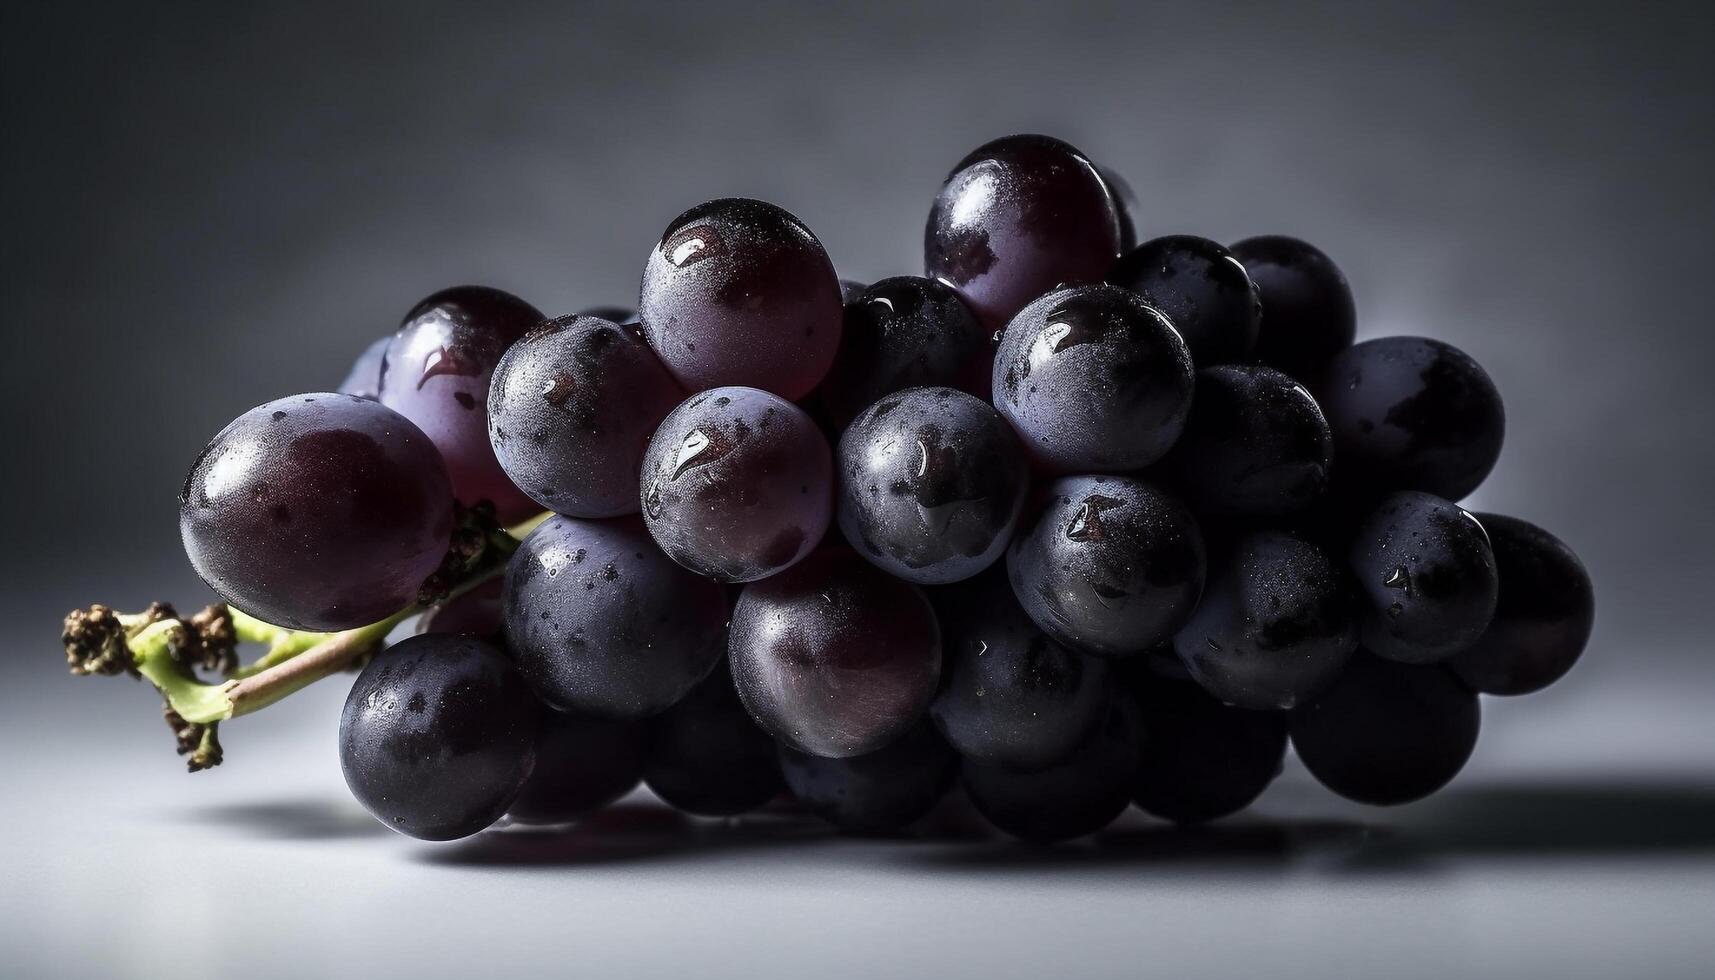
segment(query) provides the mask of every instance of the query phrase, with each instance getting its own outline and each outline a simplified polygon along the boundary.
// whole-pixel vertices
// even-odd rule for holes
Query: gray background
[[[7,344],[0,743],[9,779],[0,939],[26,975],[403,974],[412,963],[616,974],[806,972],[865,976],[879,956],[898,970],[956,975],[1132,974],[1162,963],[1185,975],[1391,973],[1589,976],[1687,974],[1714,955],[1715,737],[1708,601],[1715,583],[1709,274],[1715,225],[1715,29],[1703,5],[1063,4],[1033,8],[991,2],[959,5],[415,4],[390,11],[353,5],[32,5],[0,14],[1,315]],[[1317,792],[1296,768],[1227,834],[1182,841],[1140,822],[1100,842],[1042,857],[997,845],[833,843],[789,820],[683,825],[640,805],[618,826],[549,843],[500,834],[454,849],[418,846],[374,828],[343,794],[333,756],[334,689],[228,727],[229,766],[191,779],[178,771],[150,693],[124,681],[65,678],[53,643],[58,617],[75,604],[204,599],[177,546],[174,492],[206,438],[242,409],[278,395],[336,384],[354,354],[430,290],[467,280],[511,288],[549,312],[632,301],[646,249],[676,213],[711,196],[762,196],[801,215],[851,279],[918,271],[923,217],[940,178],[972,146],[1017,130],[1059,134],[1130,178],[1144,234],[1291,232],[1321,244],[1347,271],[1359,300],[1361,336],[1424,332],[1460,345],[1487,366],[1508,401],[1508,449],[1472,505],[1538,520],[1582,552],[1599,587],[1598,631],[1585,663],[1563,685],[1527,701],[1486,704],[1484,741],[1469,772],[1441,798],[1393,812],[1358,811]]]

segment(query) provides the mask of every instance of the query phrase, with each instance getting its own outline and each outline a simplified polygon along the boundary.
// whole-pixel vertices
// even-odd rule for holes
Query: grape
[[[1251,804],[1281,771],[1287,743],[1287,718],[1283,712],[1250,710],[1224,706],[1195,684],[1153,677],[1137,688],[1144,733],[1133,798],[1146,813],[1181,824],[1203,823],[1231,815]]]
[[[1046,487],[1048,499],[1032,525],[1015,536],[1006,561],[1011,583],[1024,611],[1045,633],[1064,644],[1096,655],[1121,656],[1142,652],[1171,636],[1190,616],[1203,587],[1206,559],[1201,531],[1187,510],[1171,496],[1140,480],[1118,476],[1063,477]]]
[[[1414,337],[1388,337],[1362,343],[1341,352],[1331,360],[1315,395],[1332,430],[1337,465],[1352,478],[1380,491],[1418,490],[1456,501],[1478,487],[1497,461],[1504,435],[1504,412],[1499,394],[1484,370],[1464,352],[1439,341]]]
[[[748,199],[722,199],[701,204],[676,218],[651,252],[642,279],[638,312],[644,334],[669,370],[688,391],[738,385],[761,388],[793,401],[805,396],[819,383],[834,360],[841,333],[840,287],[821,243],[795,216],[773,205]]]
[[[784,745],[779,748],[781,766],[787,786],[800,802],[843,833],[857,835],[878,835],[894,833],[926,815],[947,792],[958,769],[958,756],[930,724],[921,720],[902,736],[876,751],[848,758],[826,758],[802,753]]]
[[[1478,518],[1489,537],[1498,577],[1498,599],[1491,623],[1473,645],[1455,654],[1448,664],[1465,683],[1483,694],[1518,695],[1538,691],[1564,676],[1578,660],[1590,636],[1594,619],[1594,595],[1590,576],[1574,552],[1551,533],[1525,521],[1496,514],[1478,514]]]
[[[1355,313],[1352,295],[1344,275],[1326,255],[1306,242],[1283,236],[1258,236],[1230,245],[1231,254],[1242,264],[1261,297],[1262,317],[1254,353],[1261,362],[1307,382],[1316,379],[1330,359],[1352,344],[1355,334]]]
[[[740,696],[756,721],[776,739],[807,754],[839,758],[873,752],[896,738],[922,717],[935,691],[941,664],[941,641],[935,614],[921,591],[870,566],[846,549],[824,549],[780,575],[745,586],[733,615],[729,650],[733,675]]]
[[[1407,663],[1427,663],[1441,660],[1473,644],[1487,627],[1496,609],[1498,586],[1497,571],[1488,536],[1476,518],[1454,504],[1425,493],[1407,492],[1392,494],[1362,523],[1350,546],[1349,560],[1364,606],[1361,635],[1364,646],[1383,657]]]
[[[376,622],[412,604],[425,580],[437,570],[449,547],[453,519],[451,489],[440,457],[426,435],[409,421],[377,402],[345,394],[312,393],[273,400],[243,414],[218,433],[194,462],[180,493],[180,528],[185,550],[196,572],[223,600],[265,621],[288,628],[328,631],[349,629]]]
[[[941,624],[945,659],[941,687],[930,708],[935,723],[961,756],[1017,769],[1039,769],[1061,761],[1082,743],[1106,716],[1113,687],[1107,662],[1066,648],[1047,638],[1021,610],[1002,571],[997,568],[965,584],[933,591],[931,597]]]
[[[1222,365],[1197,371],[1195,394],[1184,433],[1162,464],[1162,472],[1201,513],[1244,516],[1276,516],[1304,509],[1327,489],[1333,444],[1327,423],[1310,392],[1287,375],[1263,366]]]
[[[1005,833],[1033,843],[1050,843],[1092,834],[1108,826],[1129,807],[1143,739],[1137,708],[1128,697],[1114,700],[1104,721],[1076,751],[1062,762],[1040,770],[1025,772],[970,759],[963,760],[962,780],[973,804],[985,818]]]
[[[532,773],[541,709],[517,671],[495,647],[475,637],[441,634],[412,636],[378,653],[362,671],[347,697],[340,721],[340,762],[349,789],[370,814],[400,833],[425,840],[449,840],[471,835],[493,824],[509,807]]]
[[[617,719],[640,718],[660,712],[678,700],[714,668],[721,655],[726,614],[724,589],[677,567],[656,550],[636,517],[600,521],[554,516],[526,536],[506,569],[504,604],[505,624],[510,650],[536,694],[553,708]]]
[[[1176,235],[1152,239],[1123,254],[1107,275],[1107,281],[1139,293],[1149,305],[1165,314],[1184,339],[1195,363],[1201,367],[1247,360],[1257,340],[1262,302],[1243,265],[1221,244],[1198,236]]]
[[[417,625],[417,633],[466,633],[491,638],[499,638],[503,629],[503,582],[495,578],[432,608],[421,617]]]
[[[652,722],[652,743],[644,779],[650,790],[675,809],[706,816],[731,816],[757,809],[777,796],[784,786],[773,740],[752,720],[734,689],[731,673],[723,663],[676,705]]]
[[[995,405],[1019,433],[1041,466],[1054,472],[1129,471],[1153,463],[1169,450],[1185,426],[1192,400],[1193,370],[1189,352],[1170,322],[1135,294],[1111,284],[1057,289],[1027,305],[1007,327],[996,354],[992,381]]]
[[[1357,603],[1343,568],[1311,542],[1285,532],[1265,531],[1243,536],[1213,569],[1197,610],[1174,638],[1174,648],[1193,679],[1222,702],[1248,709],[1290,708],[1315,695],[1340,671],[1358,645]]]
[[[390,334],[376,339],[363,350],[352,364],[346,377],[337,390],[342,393],[370,399],[378,399],[382,366],[387,348],[392,336]]]
[[[573,315],[579,317],[591,317],[622,325],[634,325],[638,323],[637,312],[629,307],[615,306],[592,306],[577,311]]]
[[[916,277],[903,276],[881,280],[846,302],[841,344],[834,365],[818,390],[818,398],[837,427],[842,429],[863,410],[892,392],[919,386],[949,386],[986,399],[993,356],[988,335],[953,289],[942,283]]]
[[[1445,785],[1463,766],[1474,749],[1480,725],[1479,699],[1441,665],[1401,665],[1360,652],[1330,687],[1315,700],[1288,715],[1291,740],[1297,755],[1316,779],[1341,796],[1370,805],[1395,805],[1423,798]]]
[[[1136,218],[1141,206],[1133,188],[1121,175],[1107,167],[1098,165],[1096,169],[1106,185],[1115,204],[1120,229],[1119,246],[1122,254],[1135,248],[1139,241],[1136,229]]]
[[[685,395],[642,338],[608,320],[584,315],[551,320],[511,347],[496,366],[488,396],[488,432],[495,455],[509,478],[541,507],[569,516],[599,518],[638,512],[638,474],[646,446],[657,425]]]
[[[535,744],[535,768],[508,812],[513,821],[528,824],[561,824],[589,815],[626,795],[640,783],[648,754],[648,728],[645,722],[609,720],[575,713],[548,711]]]
[[[651,536],[674,561],[698,573],[727,582],[752,582],[786,569],[810,553],[826,532],[832,509],[832,459],[825,439],[805,411],[777,396],[754,388],[728,387],[702,392],[676,407],[656,430],[642,463],[642,509]]]
[[[492,501],[502,522],[515,522],[540,509],[511,483],[495,457],[487,432],[488,394],[491,373],[509,346],[545,319],[534,307],[509,293],[487,287],[463,286],[440,291],[419,302],[409,313],[388,347],[382,370],[379,400],[423,429],[443,455],[456,497],[467,506],[482,500]]]
[[[991,565],[1004,553],[1022,508],[1030,477],[1023,451],[1011,428],[986,402],[950,388],[916,388],[888,396],[858,416],[839,441],[839,524],[847,540],[868,560],[893,575],[920,584],[941,584],[971,577]]]
[[[1116,203],[1091,162],[1071,145],[1045,136],[1023,135],[1002,138],[980,146],[954,168],[934,200],[925,231],[925,275],[957,288],[988,330],[1001,329],[1024,305],[1058,284],[1099,282],[1119,253],[1120,227]]]

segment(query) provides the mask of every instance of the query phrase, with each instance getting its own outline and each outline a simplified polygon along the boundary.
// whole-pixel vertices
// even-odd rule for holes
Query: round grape
[[[1257,340],[1261,311],[1260,296],[1241,263],[1223,246],[1209,239],[1187,235],[1176,235],[1152,239],[1123,254],[1107,275],[1107,281],[1139,293],[1149,305],[1166,315],[1185,341],[1195,363],[1201,367],[1247,360]]]
[[[1352,294],[1343,273],[1324,253],[1304,241],[1284,236],[1258,236],[1230,245],[1231,254],[1242,264],[1261,297],[1262,313],[1254,355],[1262,362],[1307,382],[1316,379],[1333,356],[1351,345],[1355,335],[1355,312]]]
[[[1448,501],[1424,493],[1406,492],[1388,496],[1359,528],[1351,544],[1348,558],[1364,606],[1361,635],[1364,646],[1381,656],[1407,663],[1427,663],[1442,660],[1472,645],[1489,625],[1497,605],[1498,581],[1496,565],[1485,529],[1474,516]]]
[[[1448,664],[1465,683],[1483,694],[1518,695],[1536,692],[1564,676],[1580,658],[1594,624],[1594,593],[1589,574],[1574,552],[1555,536],[1529,522],[1496,514],[1478,514],[1478,518],[1489,537],[1498,577],[1497,603],[1491,623],[1473,644],[1453,656]]]
[[[640,721],[617,721],[574,713],[548,711],[536,741],[534,770],[508,812],[511,819],[524,824],[563,824],[586,816],[625,796],[640,783],[648,753],[648,726]]]
[[[1248,710],[1224,706],[1195,684],[1153,677],[1137,689],[1144,724],[1141,757],[1133,792],[1134,802],[1154,816],[1182,824],[1204,823],[1236,813],[1251,804],[1281,771],[1287,743],[1287,718],[1283,712]]]
[[[346,377],[337,390],[342,393],[370,399],[378,399],[382,366],[387,348],[392,338],[390,334],[376,339],[363,350],[352,364]]]
[[[1024,772],[970,759],[963,760],[962,781],[976,809],[997,828],[1010,835],[1034,843],[1051,843],[1092,834],[1108,826],[1129,807],[1140,756],[1142,733],[1137,708],[1129,698],[1114,699],[1106,719],[1081,747],[1060,763],[1037,771]]]
[[[880,280],[846,303],[840,348],[833,367],[818,390],[818,398],[836,426],[842,429],[866,408],[888,394],[916,386],[950,386],[983,398],[988,397],[992,359],[989,336],[953,289],[940,282],[907,276]]]
[[[806,754],[783,745],[779,748],[781,766],[787,786],[796,798],[818,816],[845,834],[878,835],[895,833],[926,815],[945,795],[957,773],[959,758],[929,723],[920,721],[898,739],[875,751],[847,758],[827,758]]]
[[[1247,365],[1222,365],[1197,371],[1195,394],[1185,431],[1162,465],[1163,473],[1200,512],[1228,516],[1276,516],[1304,509],[1327,489],[1333,450],[1329,427],[1311,393],[1290,377],[1271,368]]]
[[[649,760],[644,776],[647,787],[665,802],[681,811],[706,816],[733,816],[759,808],[777,796],[784,787],[774,741],[752,720],[734,689],[731,673],[723,663],[684,699],[651,722],[652,737]]]

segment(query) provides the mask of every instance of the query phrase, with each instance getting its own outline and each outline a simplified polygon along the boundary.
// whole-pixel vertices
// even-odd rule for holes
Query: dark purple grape
[[[843,833],[857,835],[878,835],[895,833],[929,813],[950,788],[958,769],[959,757],[928,721],[920,721],[902,736],[876,751],[847,758],[827,758],[802,753],[782,744],[779,749],[781,766],[788,789],[811,811]]]
[[[392,338],[390,334],[376,339],[361,352],[351,366],[346,377],[337,390],[342,393],[370,399],[378,399],[381,373],[386,350]]]
[[[727,603],[720,585],[694,576],[668,561],[653,545],[635,517],[599,521],[554,516],[529,533],[509,562],[505,580],[504,613],[509,648],[536,694],[553,708],[618,719],[638,718],[656,714],[676,702],[713,669],[722,654]]]
[[[1426,797],[1448,783],[1464,765],[1475,747],[1480,725],[1479,698],[1441,665],[1411,665],[1392,662],[1360,652],[1330,687],[1314,701],[1288,714],[1291,740],[1297,755],[1316,779],[1340,796],[1371,805],[1395,805]]]
[[[1186,429],[1162,465],[1162,473],[1200,513],[1227,516],[1267,517],[1303,510],[1327,489],[1332,458],[1332,441],[1328,425],[1310,392],[1289,376],[1266,366],[1221,365],[1197,371],[1195,393]]]
[[[1229,251],[1242,264],[1261,297],[1262,317],[1254,353],[1262,362],[1305,381],[1314,381],[1333,357],[1352,344],[1355,334],[1355,310],[1351,291],[1340,269],[1323,253],[1306,242],[1284,236],[1258,236],[1232,244]]]
[[[1170,637],[1190,617],[1203,587],[1206,560],[1203,539],[1197,523],[1177,500],[1146,482],[1123,476],[1065,477],[1046,487],[1047,500],[1028,529],[1016,534],[1006,560],[1011,583],[1024,611],[1050,636],[1075,649],[1103,656],[1123,656],[1142,652]]]
[[[196,572],[223,600],[269,623],[295,629],[342,630],[374,623],[412,604],[425,580],[438,569],[449,547],[453,518],[452,494],[442,460],[427,436],[408,420],[375,401],[345,394],[311,393],[273,400],[243,414],[218,433],[193,463],[179,496],[180,529],[185,550]]]
[[[888,394],[913,387],[940,386],[956,388],[987,399],[993,354],[988,335],[953,289],[941,282],[906,276],[880,280],[846,303],[841,344],[834,365],[818,390],[818,398],[836,426],[842,429],[866,408]]]
[[[1184,234],[1150,239],[1121,255],[1107,276],[1107,281],[1139,293],[1149,305],[1166,315],[1184,340],[1199,368],[1247,360],[1256,342],[1261,314],[1260,296],[1242,266],[1225,247],[1209,239]]]
[[[1343,567],[1310,541],[1285,532],[1265,531],[1245,536],[1213,565],[1198,609],[1174,638],[1174,649],[1192,677],[1219,701],[1246,709],[1288,709],[1317,694],[1340,670],[1358,646],[1358,606]]]
[[[1330,362],[1315,395],[1330,426],[1340,475],[1383,493],[1393,490],[1418,490],[1456,501],[1474,491],[1492,470],[1500,452],[1504,434],[1504,413],[1499,393],[1484,370],[1464,352],[1440,341],[1414,337],[1390,337],[1367,341],[1340,352]]]
[[[1246,710],[1225,706],[1195,684],[1153,677],[1136,689],[1143,720],[1141,756],[1132,798],[1147,813],[1181,824],[1203,823],[1228,816],[1250,805],[1281,771],[1287,743],[1287,718],[1283,712]]]
[[[388,347],[381,375],[379,401],[410,419],[428,435],[443,456],[457,499],[468,506],[485,499],[493,503],[502,522],[513,523],[540,509],[511,483],[495,457],[488,434],[488,396],[491,373],[509,346],[546,318],[531,305],[505,291],[479,286],[460,286],[438,292],[421,301],[409,312]]]
[[[1115,698],[1103,723],[1065,760],[1047,768],[1026,772],[966,758],[962,766],[962,782],[974,806],[990,823],[1007,834],[1034,843],[1050,843],[1090,835],[1108,826],[1129,807],[1143,739],[1138,710],[1129,698]]]
[[[417,633],[463,633],[498,639],[503,631],[503,582],[495,578],[434,607],[422,616],[417,625]]]
[[[1000,559],[1017,523],[1030,480],[1024,452],[1011,428],[986,402],[951,388],[914,388],[888,396],[859,415],[839,442],[839,524],[846,538],[863,557],[897,577],[921,584],[943,584],[971,577]]]
[[[640,290],[639,315],[644,335],[679,382],[689,391],[738,385],[760,388],[794,401],[805,396],[820,382],[834,360],[841,333],[840,287],[822,244],[795,216],[773,205],[749,199],[721,199],[700,205],[675,218],[649,256]]]
[[[650,755],[644,778],[649,789],[671,806],[685,812],[707,816],[733,816],[759,808],[777,796],[784,787],[774,741],[752,720],[734,689],[731,672],[722,663],[685,698],[653,721]]]
[[[1488,513],[1477,515],[1489,538],[1498,577],[1497,603],[1492,621],[1474,644],[1454,655],[1448,664],[1467,685],[1484,694],[1518,695],[1536,692],[1564,676],[1579,659],[1591,634],[1594,620],[1594,588],[1584,565],[1567,545],[1545,530],[1519,519]]]
[[[753,718],[776,739],[800,751],[819,756],[841,758],[873,752],[898,737],[922,717],[936,689],[942,660],[939,628],[932,608],[919,588],[888,576],[846,549],[824,549],[780,575],[745,586],[733,615],[729,651],[735,684]]]
[[[426,840],[451,840],[480,832],[506,812],[531,774],[542,710],[512,664],[492,645],[476,637],[446,634],[412,636],[381,651],[367,664],[348,694],[340,721],[340,760],[346,783],[359,802],[382,823],[403,834]]]
[[[1083,742],[1106,716],[1113,688],[1108,662],[1066,648],[1046,637],[1020,609],[1003,572],[997,568],[972,581],[930,593],[942,627],[944,662],[941,686],[930,708],[933,721],[961,756],[1016,769],[1039,769],[1062,761]]]
[[[1499,581],[1489,539],[1481,522],[1457,505],[1425,493],[1403,492],[1386,497],[1359,528],[1351,544],[1348,558],[1363,604],[1362,645],[1381,656],[1406,663],[1428,663],[1442,660],[1474,644],[1489,624],[1496,608]]]
[[[577,311],[573,316],[584,317],[591,317],[622,325],[631,325],[639,323],[636,311],[630,307],[612,306],[592,306]]]
[[[1160,459],[1180,436],[1192,405],[1193,365],[1185,345],[1169,321],[1132,292],[1116,286],[1101,284],[1054,290],[1027,305],[1007,327],[995,357],[992,383],[995,406],[1020,434],[1040,466],[1057,473],[1132,471]]]
[[[754,388],[726,387],[699,393],[675,408],[658,427],[643,460],[641,482],[642,510],[651,536],[673,560],[697,573],[727,582],[749,582],[778,573],[806,556],[821,540],[831,519],[833,488],[832,459],[825,437],[802,409],[775,395]]]
[[[1107,186],[1110,194],[1115,203],[1120,233],[1119,245],[1122,254],[1131,250],[1137,246],[1139,239],[1136,227],[1137,216],[1141,208],[1140,202],[1130,183],[1114,170],[1105,166],[1097,165],[1097,171]]]
[[[551,320],[511,347],[495,369],[488,397],[488,431],[494,453],[511,481],[542,507],[569,516],[600,518],[635,513],[639,510],[638,474],[645,450],[658,424],[685,395],[643,339],[613,322],[586,315]]]
[[[625,796],[640,783],[648,755],[649,731],[646,722],[608,720],[582,714],[548,711],[536,743],[536,767],[508,812],[511,819],[524,824],[561,824],[584,817]]]
[[[1059,284],[1099,282],[1119,253],[1120,227],[1116,203],[1093,164],[1078,150],[1058,140],[1036,134],[1004,137],[979,147],[956,166],[940,189],[930,212],[925,233],[925,276],[944,281],[959,291],[988,330],[1000,329],[1027,303]]]

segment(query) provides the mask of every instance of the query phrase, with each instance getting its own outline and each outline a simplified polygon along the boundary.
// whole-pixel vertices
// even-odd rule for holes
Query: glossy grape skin
[[[1221,365],[1197,371],[1195,393],[1185,430],[1161,466],[1161,474],[1201,513],[1226,516],[1273,517],[1301,510],[1317,499],[1328,487],[1333,451],[1330,429],[1311,393],[1292,378],[1271,368],[1253,365]]]
[[[668,369],[688,392],[726,386],[757,387],[794,401],[809,393],[827,373],[840,342],[842,311],[840,287],[822,244],[795,216],[771,204],[747,199],[720,199],[697,206],[676,218],[650,253],[640,287],[639,316],[643,332]]]
[[[1496,565],[1485,529],[1475,517],[1448,501],[1424,493],[1407,492],[1390,495],[1362,523],[1352,541],[1348,558],[1362,604],[1362,644],[1377,655],[1402,662],[1422,664],[1442,660],[1472,645],[1489,625],[1497,605],[1498,581]]]
[[[880,280],[846,302],[841,344],[833,366],[817,391],[818,399],[835,425],[842,429],[864,410],[888,394],[914,387],[941,386],[956,388],[984,399],[988,396],[992,358],[989,336],[951,286],[911,275]]]
[[[482,500],[492,501],[501,520],[509,524],[537,512],[540,508],[511,483],[495,457],[488,435],[488,391],[493,370],[509,346],[545,319],[537,309],[510,293],[487,287],[462,285],[433,294],[414,306],[389,344],[382,369],[379,400],[419,426],[441,451],[457,499],[468,506]]]
[[[1105,166],[1098,165],[1096,169],[1106,185],[1115,204],[1119,222],[1120,238],[1119,242],[1121,255],[1136,247],[1139,240],[1137,232],[1137,216],[1141,209],[1141,204],[1132,186],[1117,172]]]
[[[702,816],[733,816],[759,808],[777,796],[784,787],[774,741],[753,721],[734,689],[731,672],[722,663],[684,699],[651,722],[651,746],[644,779],[651,791],[675,809]]]
[[[736,688],[753,718],[776,739],[804,753],[841,759],[874,751],[898,737],[922,717],[936,689],[942,662],[940,631],[930,603],[917,587],[890,577],[846,549],[831,548],[820,551],[785,573],[745,586],[732,617],[729,653]]]
[[[338,392],[370,399],[378,399],[382,367],[387,348],[393,336],[389,334],[375,340],[360,353],[351,366],[346,377],[337,388]]]
[[[724,640],[727,598],[719,585],[686,572],[666,559],[652,544],[636,517],[600,521],[554,516],[530,532],[511,559],[505,575],[504,614],[509,650],[538,696],[553,708],[615,719],[634,719],[656,714],[679,700],[719,662]]]
[[[1343,273],[1323,252],[1308,243],[1291,237],[1269,235],[1244,239],[1229,246],[1229,251],[1244,267],[1260,296],[1262,312],[1254,353],[1259,361],[1308,382],[1317,378],[1330,359],[1352,344],[1356,330],[1355,307],[1351,290]]]
[[[1106,183],[1083,153],[1058,140],[1038,135],[1017,135],[994,140],[969,154],[949,175],[932,205],[925,232],[925,275],[955,287],[988,330],[1001,329],[1027,303],[1059,284],[1099,282],[1119,252],[1121,230],[1117,206]]]
[[[545,711],[542,728],[535,743],[535,768],[507,813],[515,821],[526,824],[561,824],[582,818],[625,796],[640,783],[648,756],[649,730],[646,722],[609,720],[575,713]]]
[[[1061,761],[1080,745],[1106,716],[1114,687],[1108,662],[1059,645],[1041,632],[1019,607],[1002,569],[994,569],[965,584],[934,590],[930,596],[941,623],[944,657],[941,686],[929,710],[937,727],[961,756],[1020,770],[1039,769]]]
[[[1117,657],[1140,653],[1173,635],[1192,613],[1203,586],[1207,559],[1200,529],[1187,510],[1174,497],[1139,479],[1117,476],[1083,476],[1058,479],[1046,488],[1047,501],[1028,528],[1015,535],[1006,563],[1012,587],[1024,611],[1049,636],[1070,647],[1101,656]]]
[[[381,651],[366,665],[348,694],[340,721],[340,760],[346,783],[359,802],[378,820],[400,833],[426,840],[451,840],[475,834],[494,823],[509,808],[532,773],[542,710],[515,668],[495,646],[475,637],[446,634],[412,636]]]
[[[1149,305],[1166,315],[1185,341],[1198,368],[1247,360],[1256,344],[1261,313],[1261,298],[1243,267],[1224,246],[1209,239],[1188,235],[1175,235],[1151,239],[1122,254],[1107,275],[1107,281],[1139,293]]]
[[[975,808],[991,823],[1006,834],[1034,843],[1051,843],[1093,834],[1111,824],[1130,806],[1135,776],[1141,756],[1142,734],[1139,712],[1130,698],[1115,698],[1103,723],[1067,759],[1047,768],[1025,772],[966,758],[962,765],[962,782]]]
[[[1226,817],[1249,806],[1281,772],[1288,740],[1287,717],[1284,712],[1242,709],[1223,705],[1196,684],[1156,677],[1137,687],[1143,730],[1141,757],[1133,790],[1133,800],[1147,813],[1180,824],[1202,823]]]
[[[1498,592],[1495,613],[1487,628],[1472,645],[1454,655],[1448,665],[1469,686],[1482,694],[1519,695],[1537,692],[1565,675],[1580,658],[1594,625],[1594,593],[1589,574],[1574,552],[1554,535],[1531,523],[1501,514],[1476,514],[1488,535],[1498,575]]]
[[[1166,453],[1181,434],[1191,407],[1194,381],[1191,355],[1171,323],[1134,293],[1117,286],[1100,284],[1054,290],[1029,303],[1008,325],[995,356],[992,381],[995,406],[1016,429],[1040,466],[1055,473],[1132,471],[1154,462]]]
[[[1296,754],[1319,782],[1341,796],[1370,805],[1396,805],[1426,797],[1448,783],[1465,764],[1475,747],[1480,725],[1479,699],[1442,666],[1399,664],[1360,652],[1332,685],[1315,700],[1289,714],[1289,731]]]
[[[503,630],[503,582],[499,579],[493,579],[452,598],[430,609],[418,620],[416,633],[467,633],[498,640]]]
[[[1415,337],[1390,337],[1367,341],[1340,352],[1330,361],[1315,395],[1331,428],[1337,465],[1348,476],[1379,491],[1418,490],[1456,501],[1477,488],[1492,470],[1502,447],[1506,419],[1499,393],[1485,371],[1465,353],[1440,341]]]
[[[845,538],[867,560],[895,576],[919,584],[941,584],[970,578],[1003,556],[1022,509],[1030,478],[1023,448],[1009,426],[986,402],[951,388],[913,388],[886,397],[859,415],[841,438],[838,448],[838,521]]]
[[[1195,681],[1223,703],[1249,709],[1288,709],[1304,701],[1323,689],[1347,662],[1359,643],[1358,605],[1343,565],[1306,539],[1285,532],[1265,531],[1247,535],[1213,564],[1199,606],[1172,641],[1177,654]]]
[[[646,447],[658,424],[683,398],[685,394],[642,338],[613,322],[587,315],[550,320],[511,346],[495,368],[488,396],[488,433],[495,456],[513,483],[541,507],[568,516],[597,518],[636,513],[639,509],[638,475]]]
[[[754,388],[728,387],[702,392],[684,401],[667,416],[652,438],[642,463],[641,488],[643,516],[656,543],[675,561],[694,572],[725,582],[750,582],[776,574],[810,554],[826,532],[832,514],[833,476],[831,452],[821,431],[803,410],[775,395]]]
[[[873,752],[847,758],[827,758],[802,753],[782,744],[778,750],[786,784],[796,799],[842,833],[854,835],[880,835],[896,833],[929,813],[948,791],[958,771],[959,757],[929,722],[921,720],[903,735]]]
[[[577,311],[573,315],[579,317],[592,317],[621,325],[634,325],[638,323],[637,311],[629,307],[613,306],[592,306]]]
[[[374,623],[412,604],[425,580],[437,570],[449,547],[453,518],[452,494],[441,458],[425,434],[405,418],[373,400],[337,393],[311,393],[278,399],[249,410],[220,431],[195,460],[179,496],[180,531],[187,556],[196,572],[223,600],[264,621],[289,628],[330,632]]]

